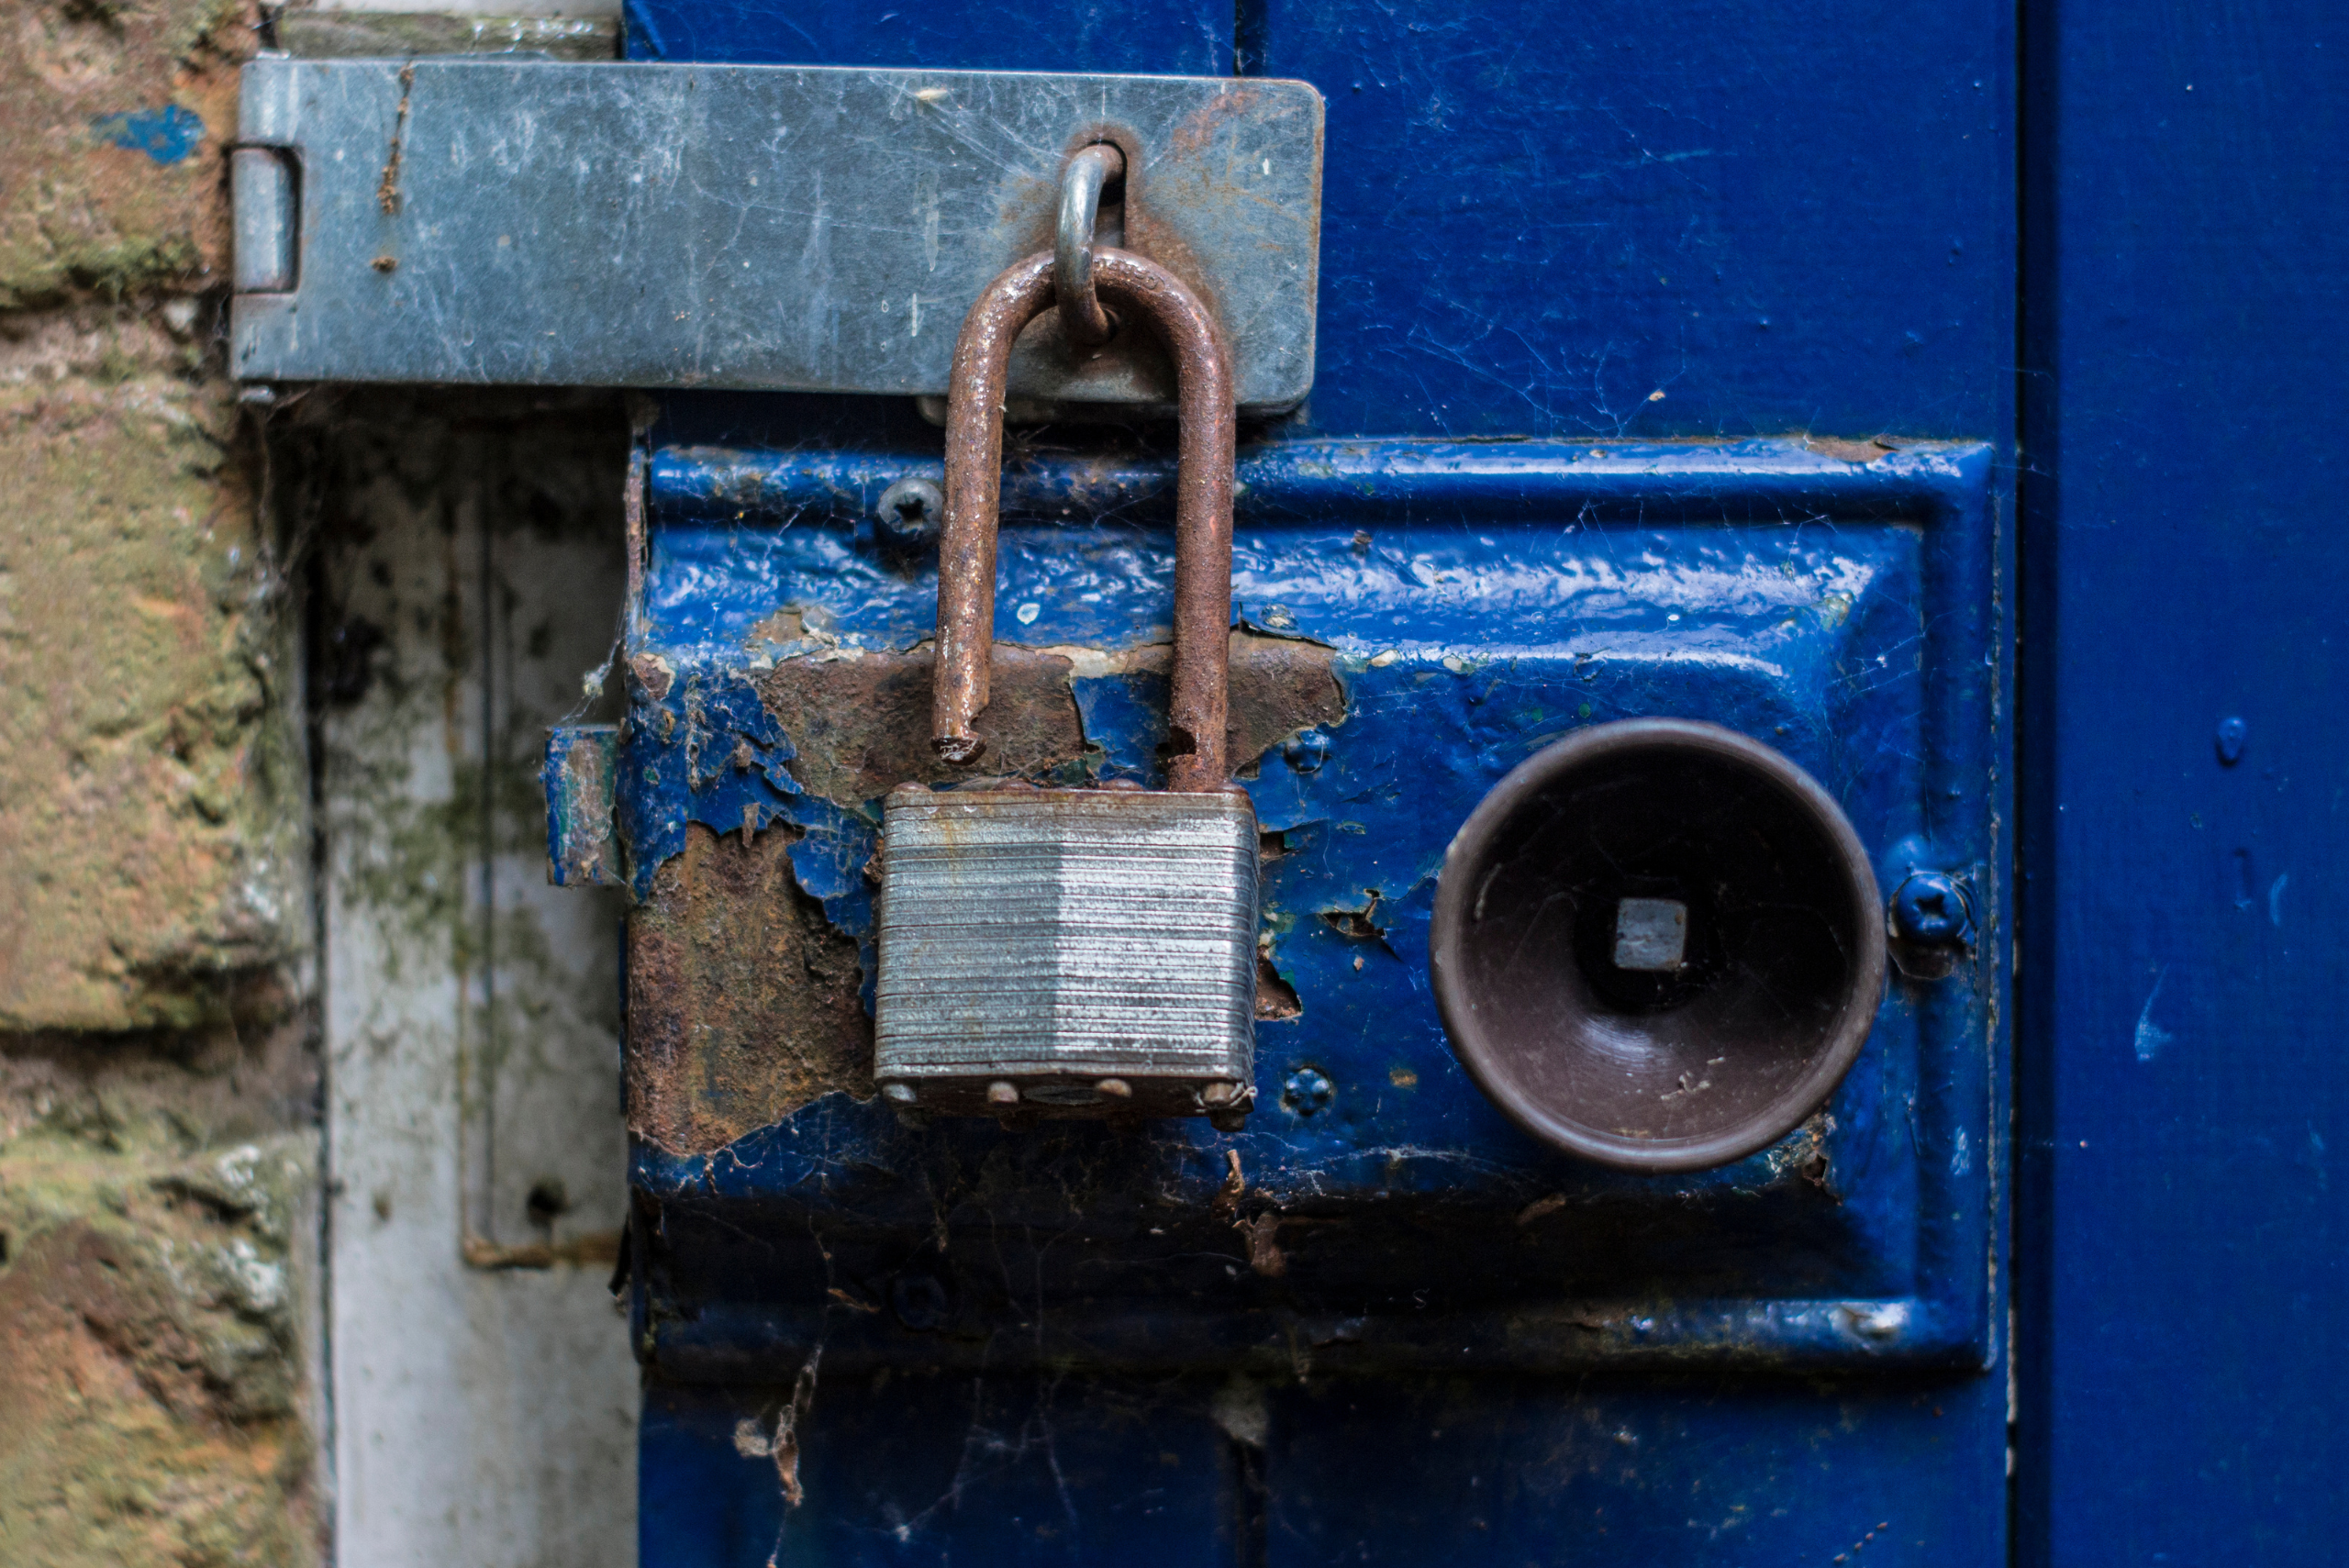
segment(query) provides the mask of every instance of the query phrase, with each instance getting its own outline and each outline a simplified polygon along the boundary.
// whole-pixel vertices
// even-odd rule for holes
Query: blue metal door
[[[874,528],[883,493],[939,471],[940,434],[905,400],[672,394],[643,431],[620,811],[639,905],[629,933],[632,1329],[649,1381],[640,1452],[646,1563],[873,1562],[2070,1562],[2325,1556],[2341,1509],[2318,1351],[2343,1326],[2330,1143],[2345,1130],[2327,1024],[2330,617],[2342,554],[2313,531],[2324,471],[2305,393],[2340,318],[2294,212],[2339,160],[2221,191],[2221,150],[2254,130],[2311,152],[2338,117],[2330,101],[2290,125],[2245,97],[2267,69],[2337,83],[2313,38],[2287,68],[2265,23],[2220,36],[2208,83],[2192,41],[1989,5],[1653,7],[1286,4],[1121,9],[1037,0],[963,11],[629,1],[629,46],[641,59],[1295,77],[1325,98],[1318,360],[1308,403],[1241,431],[1232,725],[1264,840],[1255,1113],[1236,1134],[1193,1123],[907,1126],[874,1096],[869,1053],[877,802],[896,782],[943,776],[916,746],[937,576]],[[1586,726],[1650,716],[1709,720],[1784,751],[1837,801],[1888,895],[1895,967],[1865,1051],[1821,1110],[1755,1155],[1697,1173],[1610,1173],[1542,1145],[1485,1097],[1445,1040],[1426,957],[1446,844],[1513,767]],[[1052,784],[1161,777],[1172,435],[1150,425],[1057,423],[1017,433],[1005,482],[996,751],[1003,771]],[[2233,1270],[2283,1327],[2216,1356]],[[1899,893],[1921,874],[1961,912],[1929,933]],[[861,245],[901,242],[904,215],[841,215]],[[2248,330],[2282,381],[2212,355]],[[2173,144],[2201,184],[2154,179]]]
[[[2225,14],[2056,6],[2032,17],[2025,66],[2023,778],[2017,1293],[2022,1368],[2016,1521],[2034,1562],[2123,1563],[2339,1561],[2349,1529],[2339,1342],[2349,1323],[2343,1194],[2329,1173],[2349,1128],[2342,911],[2322,891],[2343,862],[2343,598],[2349,552],[2330,520],[2340,467],[2330,390],[2349,339],[2343,242],[2328,222],[2349,178],[2349,27],[2337,7],[2283,2]]]

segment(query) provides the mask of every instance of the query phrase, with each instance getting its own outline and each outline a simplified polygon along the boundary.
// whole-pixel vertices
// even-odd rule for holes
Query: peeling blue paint
[[[640,680],[630,683],[634,700],[624,740],[618,800],[632,888],[637,898],[650,897],[658,866],[684,851],[688,822],[697,822],[720,833],[760,828],[778,819],[794,819],[789,809],[800,788],[784,766],[796,752],[766,712],[751,683],[737,669],[687,669],[660,697],[648,697]]]

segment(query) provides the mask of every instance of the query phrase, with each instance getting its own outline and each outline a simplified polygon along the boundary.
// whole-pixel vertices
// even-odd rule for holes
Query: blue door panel
[[[1328,98],[1319,354],[1309,422],[1332,432],[1620,436],[1781,434],[2002,436],[2009,426],[2013,258],[2012,10],[1996,4],[1706,4],[1666,10],[1620,0],[1563,8],[1536,0],[1380,6],[1266,0],[1262,73],[1311,80]]]
[[[1203,1568],[1239,1562],[1246,1518],[1230,1501],[1246,1491],[1241,1467],[1249,1462],[1219,1421],[1216,1385],[1007,1374],[946,1374],[913,1366],[867,1378],[824,1375],[793,1385],[715,1389],[656,1384],[648,1392],[640,1433],[641,1561],[678,1568],[857,1568],[962,1562],[1019,1565],[1118,1563],[1122,1568]]]
[[[2020,1275],[2026,1288],[2019,1499],[2030,1561],[2063,1563],[2338,1562],[2349,1535],[2349,1421],[2339,1346],[2349,1337],[2349,917],[2334,890],[2349,860],[2348,661],[2349,546],[2341,528],[2340,369],[2349,355],[2349,254],[2336,221],[2349,193],[2349,20],[2337,6],[2281,0],[2252,8],[2039,6],[2031,13],[2025,365],[2026,1010],[2020,1044],[2027,1118]]]
[[[1464,6],[1269,4],[1241,6],[1248,73],[1306,79],[1327,98],[1318,375],[1305,422],[1329,433],[1582,436],[1905,435],[2004,439],[2010,428],[2014,256],[2012,12],[1985,0],[1898,9],[1838,0],[1788,9],[1744,0],[1660,14],[1623,0],[1566,10],[1528,0]],[[1232,68],[1231,12],[1032,0],[980,7],[869,8],[630,0],[629,49],[637,58],[1227,74]]]
[[[1801,1563],[1989,1564],[2004,1561],[2004,1500],[1979,1477],[2003,1471],[2003,1386],[1982,1378],[1828,1388],[1709,1382],[1653,1386],[1550,1379],[1497,1386],[1489,1379],[1362,1380],[1313,1374],[1273,1380],[939,1372],[915,1365],[884,1376],[822,1376],[796,1386],[654,1385],[648,1392],[640,1447],[643,1559],[683,1568],[887,1568],[908,1563],[1298,1568],[1362,1564]]]
[[[1983,1480],[2003,1468],[2003,1393],[1995,1380],[1801,1389],[1710,1383],[1647,1388],[1538,1382],[1501,1388],[1464,1379],[1410,1385],[1308,1379],[1271,1400],[1266,1568],[1339,1568],[1339,1564],[1413,1565],[1464,1562],[1510,1565],[1673,1563],[1727,1568],[1756,1563],[1891,1564],[1905,1568],[2005,1562],[2004,1501]]]
[[[1234,61],[1234,10],[1211,0],[1177,0],[1138,6],[1097,0],[1008,0],[978,7],[911,3],[890,7],[831,1],[787,6],[759,0],[627,0],[622,13],[629,58],[653,60],[1228,76]]]
[[[1629,1486],[1546,1493],[1513,1518],[1533,1538],[1592,1536],[1586,1561],[1719,1560],[1685,1526],[1686,1489],[1740,1497],[1755,1465],[1809,1487],[1812,1426],[1846,1435],[1834,1483],[1861,1512],[1907,1485],[1916,1441],[1956,1445],[1936,1508],[1973,1512],[1927,1530],[1942,1561],[1991,1561],[2004,1508],[1996,1294],[1999,1144],[1998,539],[1988,447],[1878,444],[1839,455],[1798,442],[1489,444],[1287,440],[1245,451],[1234,601],[1249,636],[1319,653],[1344,691],[1342,708],[1242,770],[1278,853],[1266,869],[1267,960],[1291,985],[1295,1013],[1260,1025],[1257,1117],[1237,1136],[1189,1122],[1001,1129],[982,1120],[907,1129],[877,1102],[827,1095],[710,1148],[637,1147],[637,1338],[664,1400],[709,1410],[721,1436],[811,1366],[829,1370],[809,1420],[838,1421],[852,1451],[906,1388],[882,1372],[1018,1381],[1073,1370],[1056,1409],[1091,1420],[1098,1373],[1257,1380],[1280,1409],[1299,1380],[1344,1380],[1356,1405],[1303,1404],[1253,1473],[1268,1508],[1343,1449],[1404,1441],[1428,1399],[1460,1430],[1482,1399],[1494,1437],[1602,1419],[1655,1431],[1655,1456]],[[1768,736],[1828,783],[1891,878],[1920,844],[1973,882],[1986,934],[1958,975],[1894,983],[1863,1061],[1814,1124],[1739,1165],[1675,1179],[1600,1173],[1531,1142],[1465,1082],[1426,995],[1426,898],[1451,828],[1508,766],[1574,727],[1645,713],[1697,714]],[[900,655],[926,637],[934,576],[880,547],[869,514],[892,477],[935,469],[908,429],[828,428],[825,447],[784,448],[740,399],[678,399],[651,437],[650,552],[633,657],[662,678],[637,695],[621,799],[643,895],[691,835],[785,829],[798,889],[869,949],[874,802],[774,693],[795,673]],[[1145,449],[1111,464],[1031,452],[1008,480],[997,620],[1032,648],[1134,651],[1164,635],[1166,456]],[[647,1494],[678,1473],[721,1492],[722,1512],[825,1536],[861,1496],[836,1485],[780,1504],[772,1466],[693,1461],[706,1440],[647,1426]],[[1155,778],[1161,678],[1112,665],[1068,677],[1093,774]],[[1620,1374],[1716,1374],[1695,1429]],[[1343,1547],[1363,1551],[1457,1524],[1442,1495]],[[1012,1491],[969,1499],[953,1528],[986,1540],[1028,1516]],[[1803,1502],[1778,1529],[1812,1541],[1843,1522]],[[1235,1482],[1214,1506],[1241,1540],[1256,1493]],[[1326,1103],[1295,1101],[1286,1080],[1309,1069],[1332,1086]],[[1829,1395],[1772,1386],[1794,1371],[1847,1379]],[[691,1017],[685,1033],[738,1027],[722,1007]],[[1271,1220],[1276,1266],[1241,1231]],[[1604,1398],[1561,1371],[1611,1372]],[[1902,1379],[1943,1372],[1926,1407]]]

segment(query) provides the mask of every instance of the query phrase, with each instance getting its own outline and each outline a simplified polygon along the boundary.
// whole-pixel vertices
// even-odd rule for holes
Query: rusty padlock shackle
[[[1095,247],[1091,275],[1098,294],[1155,328],[1177,363],[1180,434],[1168,790],[1208,794],[1230,787],[1227,762],[1229,631],[1230,621],[1235,409],[1228,359],[1217,324],[1196,295],[1163,267],[1126,250]],[[994,280],[965,318],[953,356],[946,440],[945,508],[941,538],[933,746],[951,763],[969,763],[984,750],[973,725],[988,703],[1000,497],[1004,403],[1011,350],[1023,327],[1054,305],[1054,255],[1048,250],[1015,263]]]

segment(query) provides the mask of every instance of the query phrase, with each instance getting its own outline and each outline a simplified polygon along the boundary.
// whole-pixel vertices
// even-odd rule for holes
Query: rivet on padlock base
[[[1094,284],[1115,304],[1159,330],[1177,361],[1181,417],[1171,758],[1168,791],[897,787],[885,800],[877,935],[876,1072],[885,1099],[908,1116],[1201,1116],[1235,1129],[1252,1108],[1258,835],[1251,801],[1229,778],[1226,760],[1234,417],[1227,359],[1211,317],[1180,281],[1143,258],[1105,248],[1094,253]],[[973,308],[957,345],[949,420],[945,518],[941,539],[934,744],[950,762],[975,762],[983,749],[973,724],[988,701],[1004,385],[1010,349],[1022,326],[1053,304],[1052,256],[1043,253],[1008,269]]]

